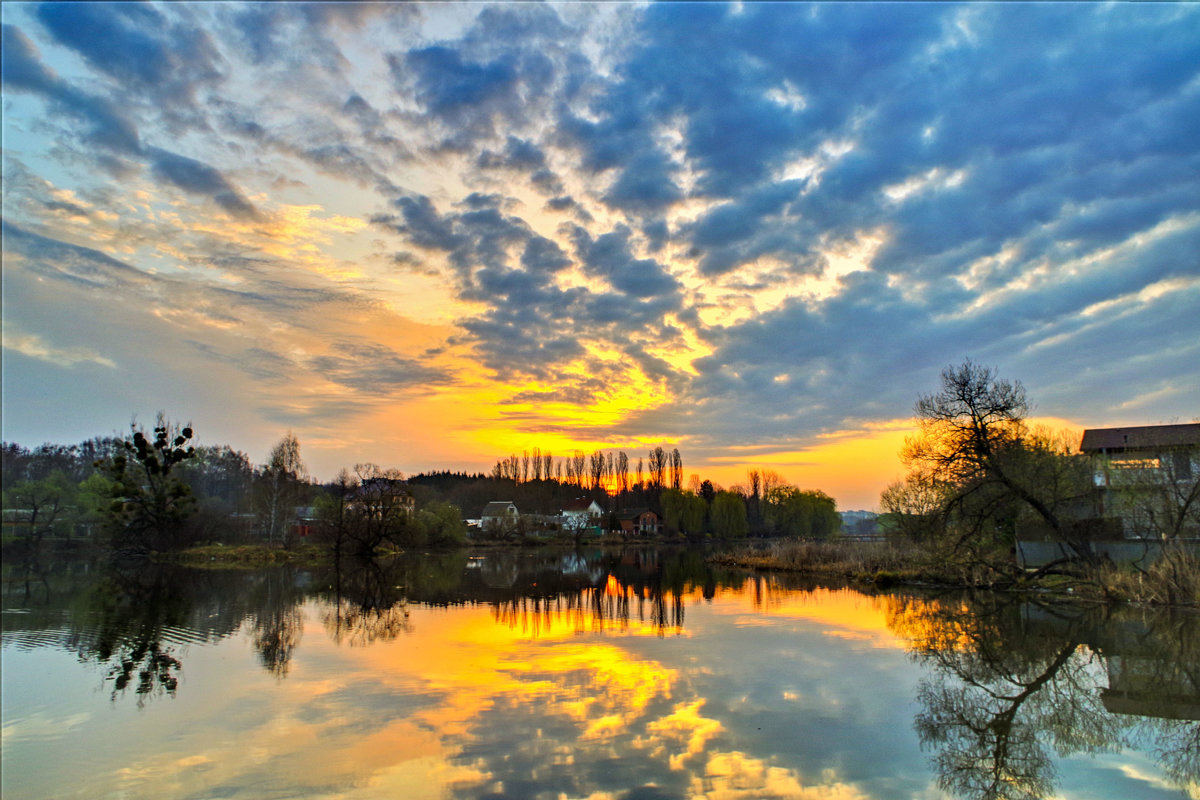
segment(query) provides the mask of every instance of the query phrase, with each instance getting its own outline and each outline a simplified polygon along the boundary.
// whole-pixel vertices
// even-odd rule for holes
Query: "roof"
[[[503,516],[508,514],[509,506],[515,510],[515,505],[510,501],[490,501],[483,509],[481,516]]]
[[[579,498],[566,502],[562,507],[562,512],[575,511],[587,511],[593,505],[594,500],[586,498]]]
[[[1200,446],[1200,423],[1185,424],[1089,429],[1084,431],[1080,449],[1086,453],[1105,450],[1113,451],[1171,447]]]
[[[659,516],[653,509],[641,508],[626,511],[616,514],[618,520],[625,519],[635,519],[645,514],[650,513]]]

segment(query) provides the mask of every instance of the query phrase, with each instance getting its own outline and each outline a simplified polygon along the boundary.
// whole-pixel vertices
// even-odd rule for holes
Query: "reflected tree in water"
[[[1161,717],[1172,710],[1194,715],[1200,706],[1195,676],[1184,676],[1189,699],[1171,695],[1166,687],[1179,685],[1178,665],[1197,663],[1180,650],[1179,639],[1147,627],[1145,635],[1129,638],[1111,632],[1127,630],[1107,619],[1102,627],[1086,613],[1070,608],[1062,616],[1036,606],[967,604],[959,602],[929,602],[899,601],[892,620],[893,630],[909,638],[915,656],[935,667],[933,674],[917,690],[922,709],[913,723],[924,748],[929,749],[941,789],[971,800],[1031,800],[1055,794],[1057,776],[1052,756],[1120,751],[1142,737],[1154,742],[1167,772],[1182,785],[1195,783],[1199,722]],[[1124,658],[1157,675],[1152,693],[1116,714],[1112,684],[1121,682],[1116,667]]]
[[[187,645],[208,643],[232,635],[251,623],[255,645],[267,669],[284,675],[300,634],[299,606],[306,592],[297,587],[294,570],[287,568],[251,572],[190,569],[142,562],[112,564],[96,569],[85,563],[66,565],[40,578],[47,591],[47,604],[28,616],[28,631],[38,631],[67,622],[56,645],[76,653],[82,662],[99,665],[113,701],[132,693],[141,708],[151,697],[172,696],[179,690]],[[21,627],[5,624],[6,641],[22,641]],[[6,570],[6,594],[13,594],[12,574]],[[45,636],[37,636],[38,645],[45,645]]]
[[[106,667],[105,682],[112,685],[111,696],[114,701],[133,688],[140,708],[148,698],[163,695],[173,696],[178,686],[182,664],[176,651],[178,635],[173,642],[169,634],[187,623],[192,605],[187,589],[162,570],[141,567],[136,569],[116,569],[98,584],[88,599],[87,625],[77,630],[72,642],[81,659],[96,661]]]
[[[345,559],[336,564],[331,580],[332,602],[323,615],[324,628],[335,643],[353,646],[364,646],[380,641],[387,641],[411,630],[405,587],[405,562],[400,559]]]
[[[301,639],[303,631],[303,614],[300,607],[305,594],[296,588],[295,574],[289,569],[276,569],[264,573],[254,593],[253,643],[262,664],[270,672],[280,679],[287,676],[293,654]]]

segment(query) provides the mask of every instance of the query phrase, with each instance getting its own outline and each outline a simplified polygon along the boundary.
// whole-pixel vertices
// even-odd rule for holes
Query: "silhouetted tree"
[[[907,441],[901,458],[909,465],[948,489],[946,513],[954,513],[960,520],[960,543],[986,536],[1005,536],[1011,540],[1011,524],[996,526],[996,521],[1016,518],[1018,505],[1029,508],[1057,539],[1073,548],[1077,557],[1089,561],[1092,557],[1085,540],[1069,529],[1060,511],[1070,484],[1078,483],[1080,459],[1074,458],[1049,437],[1032,436],[1026,422],[1030,406],[1022,383],[999,378],[995,370],[967,360],[962,365],[946,367],[941,376],[941,390],[919,398],[914,408],[920,433]]]
[[[194,448],[189,444],[194,434],[190,426],[180,428],[169,423],[160,412],[153,430],[153,439],[147,437],[143,429],[135,423],[131,423],[131,435],[122,442],[123,451],[97,465],[109,480],[110,504],[106,511],[107,525],[113,545],[120,551],[139,552],[168,549],[186,544],[181,537],[184,522],[196,507],[191,490],[174,472],[174,466],[194,456]]]

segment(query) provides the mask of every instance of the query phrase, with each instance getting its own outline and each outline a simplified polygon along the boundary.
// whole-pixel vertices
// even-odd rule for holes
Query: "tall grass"
[[[915,547],[884,542],[863,542],[839,541],[830,542],[786,540],[771,543],[768,547],[742,550],[715,556],[713,560],[723,564],[764,569],[775,569],[829,575],[887,580],[914,577],[921,569],[921,559]]]
[[[1200,559],[1182,547],[1168,545],[1163,547],[1162,554],[1148,569],[1128,568],[1109,564],[1097,569],[1096,580],[1104,596],[1110,600],[1147,603],[1159,605],[1200,605]]]

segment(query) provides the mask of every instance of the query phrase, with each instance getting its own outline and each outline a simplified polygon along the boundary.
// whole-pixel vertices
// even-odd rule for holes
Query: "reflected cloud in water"
[[[709,569],[700,551],[598,548],[573,552],[452,554],[340,565],[340,569],[235,573],[168,570],[118,578],[105,574],[78,589],[60,576],[49,581],[58,606],[5,614],[4,653],[64,647],[95,664],[135,664],[130,675],[141,676],[149,653],[168,653],[190,680],[169,684],[151,669],[148,695],[169,694],[172,703],[144,705],[140,725],[174,730],[130,763],[95,751],[48,793],[67,793],[87,784],[108,793],[220,796],[714,798],[1028,798],[1052,795],[1065,787],[1097,797],[1198,795],[1197,649],[1200,632],[1194,615],[1043,607],[984,598],[872,595],[785,577]],[[6,763],[37,765],[39,747],[83,746],[100,734],[96,719],[5,710]],[[5,607],[12,610],[23,589],[14,583]],[[238,662],[236,653],[247,646],[254,661]]]

